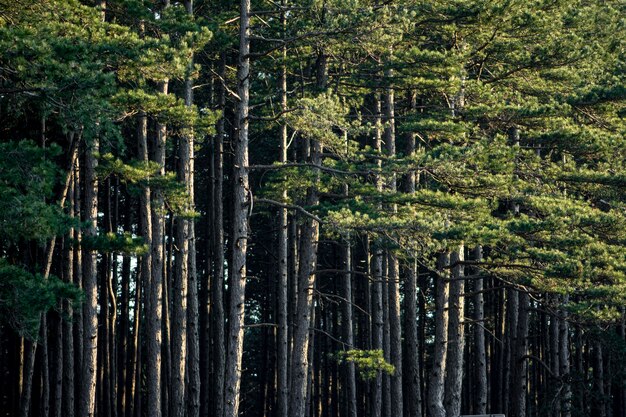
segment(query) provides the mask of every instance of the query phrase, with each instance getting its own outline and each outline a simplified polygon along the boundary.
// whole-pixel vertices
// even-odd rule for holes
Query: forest
[[[626,3],[619,0],[0,0],[0,417],[453,417],[491,413],[515,417],[626,417]]]

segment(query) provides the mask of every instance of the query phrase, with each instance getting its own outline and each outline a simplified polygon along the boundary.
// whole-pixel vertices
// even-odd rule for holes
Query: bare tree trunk
[[[50,372],[49,349],[47,330],[48,328],[48,320],[47,315],[45,312],[42,316],[40,328],[41,359],[41,408],[40,413],[41,417],[49,417],[50,401]]]
[[[515,351],[517,344],[517,328],[519,308],[519,300],[518,291],[512,288],[506,288],[506,316],[505,329],[503,334],[506,338],[505,348],[503,385],[504,383],[503,392],[504,409],[511,415],[511,397],[514,395],[512,390],[513,380],[515,377],[513,373],[515,364]]]
[[[511,391],[510,413],[511,417],[526,417],[527,373],[528,336],[529,324],[529,295],[525,292],[520,292],[518,298],[519,304],[516,336],[517,335],[516,343],[512,348],[512,357],[511,362],[512,368]]]
[[[383,254],[382,250],[379,246],[381,242],[374,242],[373,269],[373,283],[371,293],[372,299],[371,303],[372,315],[372,349],[383,351],[383,328],[384,324],[383,317]],[[382,375],[379,371],[371,386],[372,390],[371,397],[371,417],[381,417],[382,409]],[[380,97],[376,93],[375,102],[376,123],[374,148],[379,152],[382,150],[381,106]],[[382,179],[380,174],[376,174],[376,187],[378,192],[382,192]],[[376,161],[378,171],[380,172],[382,165],[382,160],[378,159]]]
[[[139,346],[140,340],[140,324],[142,296],[142,285],[139,276],[137,276],[135,282],[134,318],[131,344],[129,349],[130,353],[129,367],[127,377],[128,378],[127,385],[126,399],[127,409],[126,417],[134,417],[139,414],[137,408],[139,393],[141,391],[136,388],[140,383],[140,372],[141,368],[140,359],[140,350]]]
[[[550,317],[549,334],[549,361],[551,372],[554,383],[550,390],[552,395],[550,399],[550,409],[554,417],[560,417],[561,412],[560,383],[560,356],[559,351],[560,347],[559,338],[559,322],[557,305],[559,300],[557,295],[548,295],[549,299],[555,304],[555,313]]]
[[[317,245],[319,234],[319,224],[312,219],[308,219],[302,229],[302,238],[300,252],[301,257],[299,274],[297,312],[297,319],[295,323],[294,338],[292,353],[292,374],[289,405],[289,417],[303,417],[305,413],[305,407],[307,395],[307,378],[309,367],[308,353],[309,345],[309,328],[311,324],[311,310],[313,295],[313,288],[315,281],[316,257]],[[316,190],[310,190],[306,205],[314,205],[318,203]],[[314,164],[319,163],[319,157],[316,156]],[[319,150],[314,150],[312,154],[319,155]]]
[[[214,239],[215,269],[211,287],[212,303],[212,313],[214,354],[213,365],[214,381],[213,396],[215,416],[222,417],[224,410],[224,379],[226,352],[225,343],[224,300],[223,294],[224,284],[224,224],[223,187],[223,160],[225,129],[225,119],[223,114],[217,122],[215,144],[215,187],[214,210],[215,220]],[[226,106],[226,93],[224,87],[220,82],[219,87],[219,107],[223,113]],[[219,71],[221,77],[225,78],[225,58],[223,54],[220,58]]]
[[[252,203],[248,180],[248,130],[250,61],[249,57],[250,49],[250,0],[241,0],[240,7],[240,30],[237,80],[239,100],[237,114],[237,140],[235,145],[234,166],[233,211],[232,261],[229,284],[230,294],[229,328],[227,358],[225,376],[225,408],[224,417],[236,417],[238,413],[240,400],[241,366],[243,350],[243,329],[245,309],[245,290],[247,274],[246,268],[249,227],[249,212]]]
[[[420,356],[418,347],[417,306],[417,286],[418,270],[415,258],[410,258],[407,263],[404,269],[404,312],[405,364],[404,364],[406,372],[404,376],[407,390],[404,393],[405,400],[407,407],[408,417],[422,417],[422,399],[420,385],[421,385]],[[413,194],[416,190],[416,173],[412,171],[406,175],[405,181],[407,194]],[[411,132],[408,137],[407,155],[414,155],[416,149],[415,134]],[[410,96],[411,110],[416,111],[416,94],[411,91]],[[413,256],[418,255],[414,253]]]
[[[171,416],[176,417],[183,417],[186,413],[185,387],[186,381],[185,375],[187,358],[187,310],[189,251],[189,221],[183,217],[177,217],[176,222],[176,245],[173,278],[171,344],[172,354],[171,371],[172,375],[171,388]],[[187,186],[189,179],[189,137],[182,135],[179,141],[179,155],[178,180]]]
[[[147,184],[141,191],[139,199],[140,208],[139,212],[141,234],[146,244],[151,250],[143,255],[141,261],[141,281],[146,291],[146,319],[147,323],[146,340],[147,405],[149,415],[156,417],[161,417],[161,380],[160,369],[161,365],[160,326],[160,313],[158,297],[160,290],[154,280],[152,265],[152,256],[155,246],[160,245],[160,241],[152,242],[153,233],[159,238],[159,231],[153,229],[158,228],[159,213],[152,213],[150,188]],[[138,122],[138,154],[139,160],[147,164],[149,159],[147,136],[147,117],[145,112],[140,112]],[[157,130],[156,147],[155,154],[159,153],[159,126]]]
[[[559,321],[559,335],[560,347],[559,352],[560,374],[562,381],[561,408],[561,417],[571,417],[571,407],[572,393],[570,381],[570,352],[569,329],[569,324],[567,320],[568,315],[567,311],[563,309],[560,313],[564,316]],[[566,294],[563,299],[563,304],[567,304],[569,302],[569,298]]]
[[[389,377],[391,399],[390,397],[391,413],[394,417],[402,417],[403,413],[402,372],[402,349],[399,282],[399,265],[395,254],[390,251],[388,257],[388,277],[390,352],[390,362],[395,368],[395,373]],[[386,123],[385,138],[388,156],[392,158],[396,155],[395,120],[395,100],[393,87],[388,86],[385,95],[385,119]],[[396,193],[396,176],[392,173],[389,183],[389,190]],[[388,83],[392,83],[393,71],[389,69],[384,72]],[[394,203],[391,208],[393,212],[397,212],[397,207]]]
[[[430,383],[428,403],[429,405],[430,417],[446,417],[446,411],[443,404],[444,396],[448,343],[448,311],[450,286],[448,280],[450,274],[446,272],[450,261],[450,253],[443,253],[439,255],[438,264],[439,275],[436,279],[435,322],[435,333],[433,359],[433,364],[430,379]]]
[[[277,417],[288,417],[288,396],[289,392],[288,385],[288,350],[289,346],[288,333],[288,247],[288,213],[286,208],[279,208],[278,250],[278,261],[279,265],[278,280],[278,298],[277,302],[278,310],[277,314],[278,328],[277,353],[277,389],[278,393],[277,400]],[[287,50],[285,45],[282,50],[282,61],[280,82],[281,102],[281,111],[287,112],[287,70],[286,66]],[[281,134],[280,139],[280,163],[286,163],[288,146],[287,127],[285,122],[280,125]],[[286,14],[281,12],[281,21],[283,35],[286,27]],[[285,187],[282,192],[283,199],[287,200],[287,190]],[[281,4],[284,8],[287,2],[283,0]]]
[[[445,383],[445,408],[447,416],[457,416],[461,414],[461,406],[465,339],[464,332],[464,309],[465,300],[464,293],[465,285],[463,265],[458,262],[464,262],[464,246],[460,245],[451,255],[451,264],[454,265],[452,271],[452,280],[450,284],[449,309],[448,342],[448,349],[446,369],[447,373]]]
[[[97,369],[98,323],[97,304],[97,251],[88,248],[83,250],[82,259],[83,263],[83,281],[85,298],[84,305],[84,325],[83,358],[81,384],[80,409],[79,413],[80,417],[90,417],[94,415]],[[85,230],[85,236],[89,239],[94,239],[97,235],[98,195],[98,182],[96,174],[97,162],[96,155],[99,150],[99,143],[98,138],[94,137],[86,149],[84,174],[85,178],[85,201],[84,220],[89,225]]]
[[[485,414],[487,407],[487,357],[485,347],[485,323],[483,285],[483,279],[479,278],[475,280],[474,293],[475,291],[474,300],[474,344],[476,363],[476,386],[475,407],[474,412],[477,414]],[[473,259],[478,262],[482,261],[482,247],[479,245],[473,249]]]
[[[63,374],[64,356],[63,342],[64,330],[62,316],[64,309],[63,300],[60,304],[59,314],[55,317],[56,339],[54,345],[54,378],[55,376],[54,385],[54,402],[53,417],[61,417],[62,413]],[[63,244],[63,252],[65,252],[65,244]],[[65,275],[65,270],[62,274]]]
[[[200,407],[200,362],[199,325],[198,286],[196,264],[196,248],[195,225],[193,221],[188,220],[188,273],[187,330],[188,346],[187,369],[187,401],[188,408],[187,417],[199,417]],[[193,212],[195,208],[194,177],[195,173],[194,134],[191,129],[187,139],[186,157],[187,171],[186,185],[189,196],[189,210]],[[194,69],[192,56],[188,68],[187,78],[185,82],[185,105],[190,109],[193,104],[193,81],[190,74]],[[193,18],[193,0],[185,0],[184,4],[188,15]]]
[[[599,341],[593,341],[593,351],[594,359],[593,357],[594,383],[594,403],[592,407],[592,415],[599,417],[607,417],[606,406],[605,374],[604,357],[602,343]]]
[[[85,298],[83,319],[84,323],[83,355],[79,417],[90,417],[94,416],[97,369],[98,323],[97,307],[98,303],[97,296],[97,251],[90,249],[83,249],[83,281]],[[96,171],[98,163],[96,155],[99,151],[99,139],[96,135],[87,146],[85,152],[85,183],[84,220],[88,225],[85,231],[85,236],[90,239],[94,239],[97,235],[98,197],[98,182]],[[99,5],[103,22],[106,16],[106,0],[99,0]]]
[[[352,255],[349,234],[343,246],[343,267],[345,271],[343,278],[342,295],[344,299],[342,312],[343,318],[342,318],[344,342],[349,349],[353,349],[354,343],[353,325],[352,304],[353,297],[352,296]],[[346,363],[345,367],[345,388],[347,417],[357,417],[356,394],[356,382],[355,363],[351,361]],[[348,195],[348,188],[345,184],[345,195]]]
[[[84,326],[83,313],[84,309],[82,304],[75,309],[73,318],[75,323],[76,333],[74,336],[75,341],[75,345],[74,349],[75,353],[75,371],[74,375],[75,381],[75,400],[74,411],[78,414],[80,407],[80,400],[83,363]],[[77,287],[83,289],[82,248],[82,232],[80,227],[75,230],[75,237],[76,241],[74,249],[74,282]],[[81,161],[79,157],[76,161],[74,171],[74,211],[77,218],[81,219],[82,198],[81,197]]]
[[[62,378],[63,376],[61,406],[61,415],[67,417],[74,417],[75,413],[74,404],[75,395],[74,372],[74,352],[73,321],[70,319],[74,317],[73,306],[71,301],[66,300],[63,302],[65,315],[69,318],[62,321],[63,325],[63,332],[62,347],[60,347],[63,351]],[[64,261],[65,265],[64,269],[65,281],[72,284],[74,275],[74,250],[68,241],[65,246]],[[69,218],[75,218],[74,201],[75,178],[74,167],[70,171],[71,181],[68,193],[70,199],[68,207],[69,209]],[[70,228],[68,235],[70,240],[74,238],[74,229]]]

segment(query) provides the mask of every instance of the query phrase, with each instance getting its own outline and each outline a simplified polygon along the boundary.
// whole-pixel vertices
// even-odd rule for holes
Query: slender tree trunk
[[[555,313],[550,317],[549,334],[549,362],[551,370],[551,376],[553,383],[551,388],[550,409],[554,417],[560,417],[561,412],[560,373],[560,366],[559,362],[560,358],[559,349],[560,349],[559,336],[559,322],[557,305],[559,301],[558,295],[553,295],[548,297],[555,305]]]
[[[215,267],[211,290],[212,300],[212,315],[214,344],[213,367],[214,378],[213,383],[213,396],[215,416],[222,417],[224,410],[224,384],[225,362],[226,357],[223,288],[224,290],[224,236],[223,173],[224,158],[225,116],[221,116],[217,123],[216,129],[214,161],[215,169],[215,186],[214,213],[215,217],[214,240]],[[226,105],[226,93],[224,87],[220,82],[219,87],[219,106],[223,115]],[[219,72],[221,77],[225,78],[225,57],[220,55]]]
[[[519,292],[518,303],[517,337],[516,342],[512,348],[511,364],[513,368],[512,370],[511,391],[511,409],[510,413],[511,417],[526,417],[527,377],[527,367],[528,342],[529,320],[529,295],[525,292]]]
[[[54,345],[54,402],[53,417],[61,417],[62,413],[63,375],[64,355],[63,343],[64,329],[62,318],[62,316],[64,309],[63,300],[60,304],[59,314],[55,316],[56,339]],[[63,249],[63,254],[65,254],[65,249],[66,243],[64,240]],[[63,271],[63,275],[65,275],[65,271]]]
[[[288,385],[288,350],[289,346],[288,333],[288,250],[289,243],[288,238],[288,213],[286,208],[279,208],[278,250],[278,262],[279,266],[278,279],[278,287],[277,313],[278,324],[277,357],[277,384],[277,417],[288,417],[288,396],[289,392]],[[282,50],[282,59],[280,83],[281,101],[281,111],[287,111],[287,71],[286,67],[287,49],[285,45]],[[282,123],[280,127],[280,163],[286,163],[288,146],[287,127],[286,123]],[[281,12],[281,22],[283,33],[286,26],[286,14]],[[282,192],[283,199],[287,200],[287,190],[285,187]],[[284,8],[287,2],[283,0],[281,4]]]
[[[200,407],[200,357],[199,334],[199,323],[198,288],[196,263],[196,246],[195,225],[193,221],[187,220],[188,234],[188,283],[187,335],[188,341],[187,368],[188,372],[187,381],[187,401],[188,408],[187,417],[199,417]],[[192,213],[195,209],[195,194],[194,190],[195,174],[194,134],[192,129],[189,129],[185,151],[186,157],[183,161],[187,164],[186,173],[186,184],[189,197],[189,209]],[[191,75],[193,68],[193,55],[187,68],[188,73],[185,82],[185,105],[190,109],[193,104],[193,82]],[[185,0],[184,4],[188,15],[193,19],[194,10],[193,0]]]
[[[83,264],[83,281],[85,298],[83,319],[84,323],[83,355],[79,417],[93,417],[95,409],[95,403],[97,368],[98,322],[97,307],[98,303],[97,296],[97,251],[88,248],[83,250],[82,260]],[[96,156],[99,151],[99,140],[96,135],[87,146],[85,152],[85,184],[84,219],[88,226],[85,231],[85,236],[90,239],[94,239],[97,235],[98,197],[98,181],[96,173],[98,162]],[[100,0],[99,5],[103,22],[105,20],[106,6],[106,0]]]
[[[252,203],[248,180],[248,130],[250,61],[249,57],[250,49],[250,0],[241,0],[240,7],[240,29],[237,79],[239,100],[237,114],[237,140],[235,145],[234,166],[233,211],[232,261],[229,284],[230,294],[229,329],[225,380],[225,408],[224,417],[234,417],[238,415],[240,399],[241,365],[243,350],[243,329],[245,309],[245,290],[247,274],[246,267],[249,226],[249,212]]]
[[[402,349],[399,280],[399,264],[395,254],[390,251],[388,257],[388,277],[390,352],[390,362],[395,368],[394,374],[389,377],[391,414],[395,417],[402,417],[403,413],[402,368]],[[395,119],[395,102],[394,89],[388,85],[385,95],[385,119],[386,123],[385,134],[385,139],[387,150],[387,155],[392,158],[396,155]],[[389,183],[389,189],[391,193],[396,193],[396,176],[392,173]],[[393,78],[393,71],[389,69],[384,73],[389,84]],[[397,212],[397,207],[394,203],[391,208],[393,212]]]
[[[354,343],[353,325],[352,304],[353,297],[352,296],[352,253],[348,235],[347,240],[343,246],[343,267],[345,271],[343,278],[342,296],[344,297],[342,313],[343,317],[343,330],[344,342],[349,349],[353,349]],[[356,384],[355,363],[350,361],[345,364],[345,393],[347,412],[347,417],[357,417],[356,394]],[[344,191],[347,197],[347,184]]]
[[[449,307],[448,346],[445,386],[445,407],[447,416],[457,416],[461,414],[461,406],[465,339],[464,332],[464,306],[465,302],[464,291],[465,287],[464,272],[464,266],[458,263],[464,261],[464,246],[460,245],[451,255],[451,264],[455,265],[452,270],[452,280],[450,284]]]
[[[383,328],[384,324],[383,317],[383,253],[380,247],[380,242],[374,242],[374,252],[372,265],[373,267],[373,281],[371,292],[372,299],[371,303],[372,327],[372,349],[375,350],[383,351]],[[382,383],[383,375],[379,370],[371,386],[372,390],[371,397],[371,417],[381,417],[382,409]],[[380,98],[377,93],[375,96],[375,111],[376,115],[375,136],[374,148],[380,153],[382,149],[381,106]],[[382,192],[382,179],[380,173],[375,178],[377,192]],[[376,161],[378,172],[382,167],[382,160],[378,159]]]
[[[412,258],[408,260],[404,272],[404,324],[405,356],[404,365],[405,373],[404,378],[406,387],[404,394],[408,417],[422,417],[422,408],[420,358],[418,346],[418,340],[417,287],[418,269],[415,252]],[[416,190],[416,173],[412,171],[406,175],[405,181],[407,194],[413,194]],[[407,155],[414,155],[416,148],[415,133],[409,133],[408,138]],[[416,111],[416,94],[412,91],[409,96],[412,111]]]
[[[311,324],[311,312],[315,277],[317,244],[319,235],[319,223],[309,218],[303,227],[301,236],[302,240],[300,252],[301,258],[299,274],[297,313],[297,319],[295,323],[294,338],[292,353],[292,375],[289,405],[289,417],[304,417],[307,394],[307,378],[309,367],[308,353],[309,347],[309,328]],[[316,190],[310,190],[306,205],[314,205],[318,203]],[[314,157],[318,160],[312,163],[319,163],[319,157]],[[311,153],[318,155],[318,150]]]
[[[71,320],[74,316],[73,306],[71,301],[66,300],[63,302],[64,308],[64,313],[69,319],[62,320],[63,332],[62,346],[58,348],[63,350],[62,376],[63,378],[62,387],[61,410],[60,415],[67,417],[74,417],[75,413],[75,409],[74,355],[73,321]],[[64,249],[64,268],[65,282],[72,283],[74,275],[74,250],[69,242],[67,242]],[[74,174],[74,166],[70,171],[71,181],[68,193],[70,199],[68,207],[69,209],[69,217],[73,219],[75,217],[74,204],[74,189],[75,185]],[[70,228],[68,235],[70,240],[74,238],[74,229]]]
[[[559,321],[559,335],[560,347],[559,352],[560,374],[562,381],[561,410],[561,417],[571,417],[571,407],[572,393],[570,381],[570,357],[569,324],[567,321],[568,314],[566,310],[561,310],[562,317]],[[567,304],[569,302],[569,298],[566,294],[563,299],[563,304]]]
[[[40,328],[41,358],[41,391],[41,404],[40,417],[48,417],[50,409],[50,371],[49,348],[49,343],[47,331],[48,331],[48,319],[47,314],[43,313]]]
[[[84,323],[83,358],[81,384],[80,406],[79,417],[85,417],[94,416],[96,386],[97,366],[98,329],[97,298],[97,253],[94,249],[83,248],[83,281],[85,298],[83,319]],[[84,170],[85,184],[85,201],[84,220],[88,225],[84,234],[89,240],[94,239],[97,235],[98,193],[98,182],[96,174],[97,162],[96,155],[99,151],[99,140],[95,136],[85,149],[85,166]]]
[[[473,298],[474,304],[474,344],[476,363],[476,370],[475,375],[476,379],[475,414],[485,414],[487,407],[487,356],[485,348],[485,327],[484,298],[483,291],[484,287],[482,278],[477,278],[475,282],[474,290],[475,294]],[[482,247],[479,245],[473,249],[473,259],[478,262],[482,261]],[[480,271],[475,272],[480,273]]]
[[[82,378],[84,343],[84,309],[81,303],[74,311],[74,320],[76,333],[74,334],[75,344],[74,348],[75,354],[75,371],[74,375],[75,381],[75,405],[74,410],[77,414],[80,409],[80,397],[82,388]],[[75,237],[76,241],[74,249],[74,282],[77,287],[83,289],[84,287],[83,282],[82,255],[83,251],[82,246],[82,232],[80,227],[75,230]],[[74,171],[74,211],[77,218],[81,219],[82,198],[81,197],[81,164],[80,159],[76,159]]]
[[[506,293],[506,320],[504,334],[506,336],[505,353],[504,361],[505,361],[503,380],[504,384],[503,390],[504,404],[504,410],[508,410],[508,414],[512,414],[511,399],[513,395],[512,386],[513,386],[515,377],[513,373],[515,364],[515,351],[517,344],[517,328],[519,308],[519,300],[518,291],[512,288],[507,288]]]
[[[446,271],[450,261],[450,253],[443,253],[439,255],[438,264],[439,275],[436,279],[435,322],[435,333],[433,359],[432,369],[430,378],[429,395],[428,401],[429,405],[430,417],[446,417],[446,411],[443,404],[444,398],[444,393],[448,345],[448,310],[450,290],[450,285],[448,281],[449,275]]]

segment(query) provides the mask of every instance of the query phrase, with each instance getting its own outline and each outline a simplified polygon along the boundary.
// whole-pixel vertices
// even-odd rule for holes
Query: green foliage
[[[0,259],[0,319],[6,322],[19,334],[32,340],[37,340],[41,314],[58,306],[60,301],[65,299],[75,302],[80,301],[82,296],[80,289],[71,284],[65,283],[52,275],[46,280],[39,274],[32,274],[22,267],[11,265],[4,259]]]
[[[101,234],[94,237],[84,236],[81,242],[82,247],[88,250],[94,250],[103,253],[110,253],[112,252],[125,254],[144,255],[149,249],[148,245],[145,244],[142,238],[132,236],[130,233],[126,232],[122,234],[111,233]]]
[[[335,358],[340,364],[348,362],[354,363],[359,376],[364,380],[373,380],[381,372],[391,375],[395,374],[395,367],[384,359],[383,350],[371,350],[349,349],[351,350],[337,352],[334,356]]]
[[[44,150],[32,141],[25,141],[0,143],[0,196],[0,240],[6,244],[13,244],[24,241],[35,240],[42,244],[48,239],[61,231],[64,224],[64,217],[59,207],[54,203],[47,201],[54,197],[54,188],[59,179],[59,170],[54,161],[59,156],[60,148],[54,144]]]

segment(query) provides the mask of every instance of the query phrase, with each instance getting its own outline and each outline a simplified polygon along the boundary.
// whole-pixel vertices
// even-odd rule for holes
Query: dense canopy
[[[383,2],[368,0],[218,0],[42,0],[33,2],[0,0],[0,412],[1,416],[85,417],[454,417],[467,414],[501,413],[514,417],[626,416],[626,7],[622,1],[542,0],[403,0]]]

